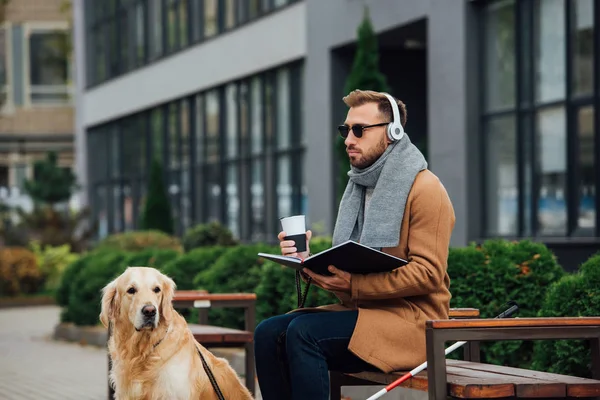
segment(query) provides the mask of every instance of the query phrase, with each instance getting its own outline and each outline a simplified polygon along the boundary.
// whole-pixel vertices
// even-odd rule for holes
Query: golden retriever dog
[[[204,369],[198,351],[201,351],[212,372],[226,400],[245,400],[253,398],[227,360],[215,356],[195,340],[184,318],[172,307],[172,300],[176,286],[173,280],[155,269],[147,267],[128,267],[125,272],[104,287],[102,293],[100,320],[106,328],[112,324],[112,335],[108,342],[108,349],[113,362],[109,378],[115,390],[115,399],[140,400],[194,400],[198,399],[217,400],[218,398]]]

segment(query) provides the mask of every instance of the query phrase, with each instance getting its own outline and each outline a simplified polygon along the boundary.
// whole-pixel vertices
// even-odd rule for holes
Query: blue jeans
[[[321,400],[329,400],[329,370],[352,372],[377,369],[359,358],[348,350],[348,345],[356,324],[359,311],[321,312],[300,312],[272,317],[263,321],[256,327],[254,338],[256,370],[262,398],[268,400],[302,399]]]

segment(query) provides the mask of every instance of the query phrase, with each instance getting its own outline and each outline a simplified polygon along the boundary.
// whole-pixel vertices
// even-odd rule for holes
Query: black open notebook
[[[303,260],[301,258],[274,254],[262,253],[258,253],[258,256],[268,259],[280,264],[297,270],[301,270],[307,268],[319,274],[328,276],[332,275],[328,270],[328,265],[333,265],[337,268],[352,273],[365,274],[379,272],[388,272],[405,265],[409,262],[407,261],[361,244],[351,240],[349,240],[338,245],[311,256]]]

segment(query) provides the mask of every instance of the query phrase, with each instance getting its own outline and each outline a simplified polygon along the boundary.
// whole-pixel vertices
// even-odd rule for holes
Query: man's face
[[[357,138],[351,129],[345,141],[346,149],[351,165],[356,168],[363,169],[368,167],[374,163],[384,152],[389,144],[387,138],[385,131],[385,126],[365,128],[361,138]],[[348,112],[344,124],[351,128],[356,125],[364,126],[376,124],[389,121],[385,120],[383,115],[379,111],[376,103],[368,103],[357,107],[351,107]]]

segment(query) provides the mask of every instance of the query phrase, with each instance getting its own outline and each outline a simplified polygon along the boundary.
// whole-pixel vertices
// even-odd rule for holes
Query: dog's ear
[[[166,321],[170,321],[173,316],[173,310],[172,301],[176,287],[175,283],[172,279],[165,275],[162,275],[163,287],[162,294],[162,298],[160,308],[160,315],[164,317]]]
[[[108,327],[109,321],[118,317],[120,307],[119,302],[119,295],[118,297],[116,278],[102,289],[103,296],[102,294],[101,307],[100,320],[105,327]]]

